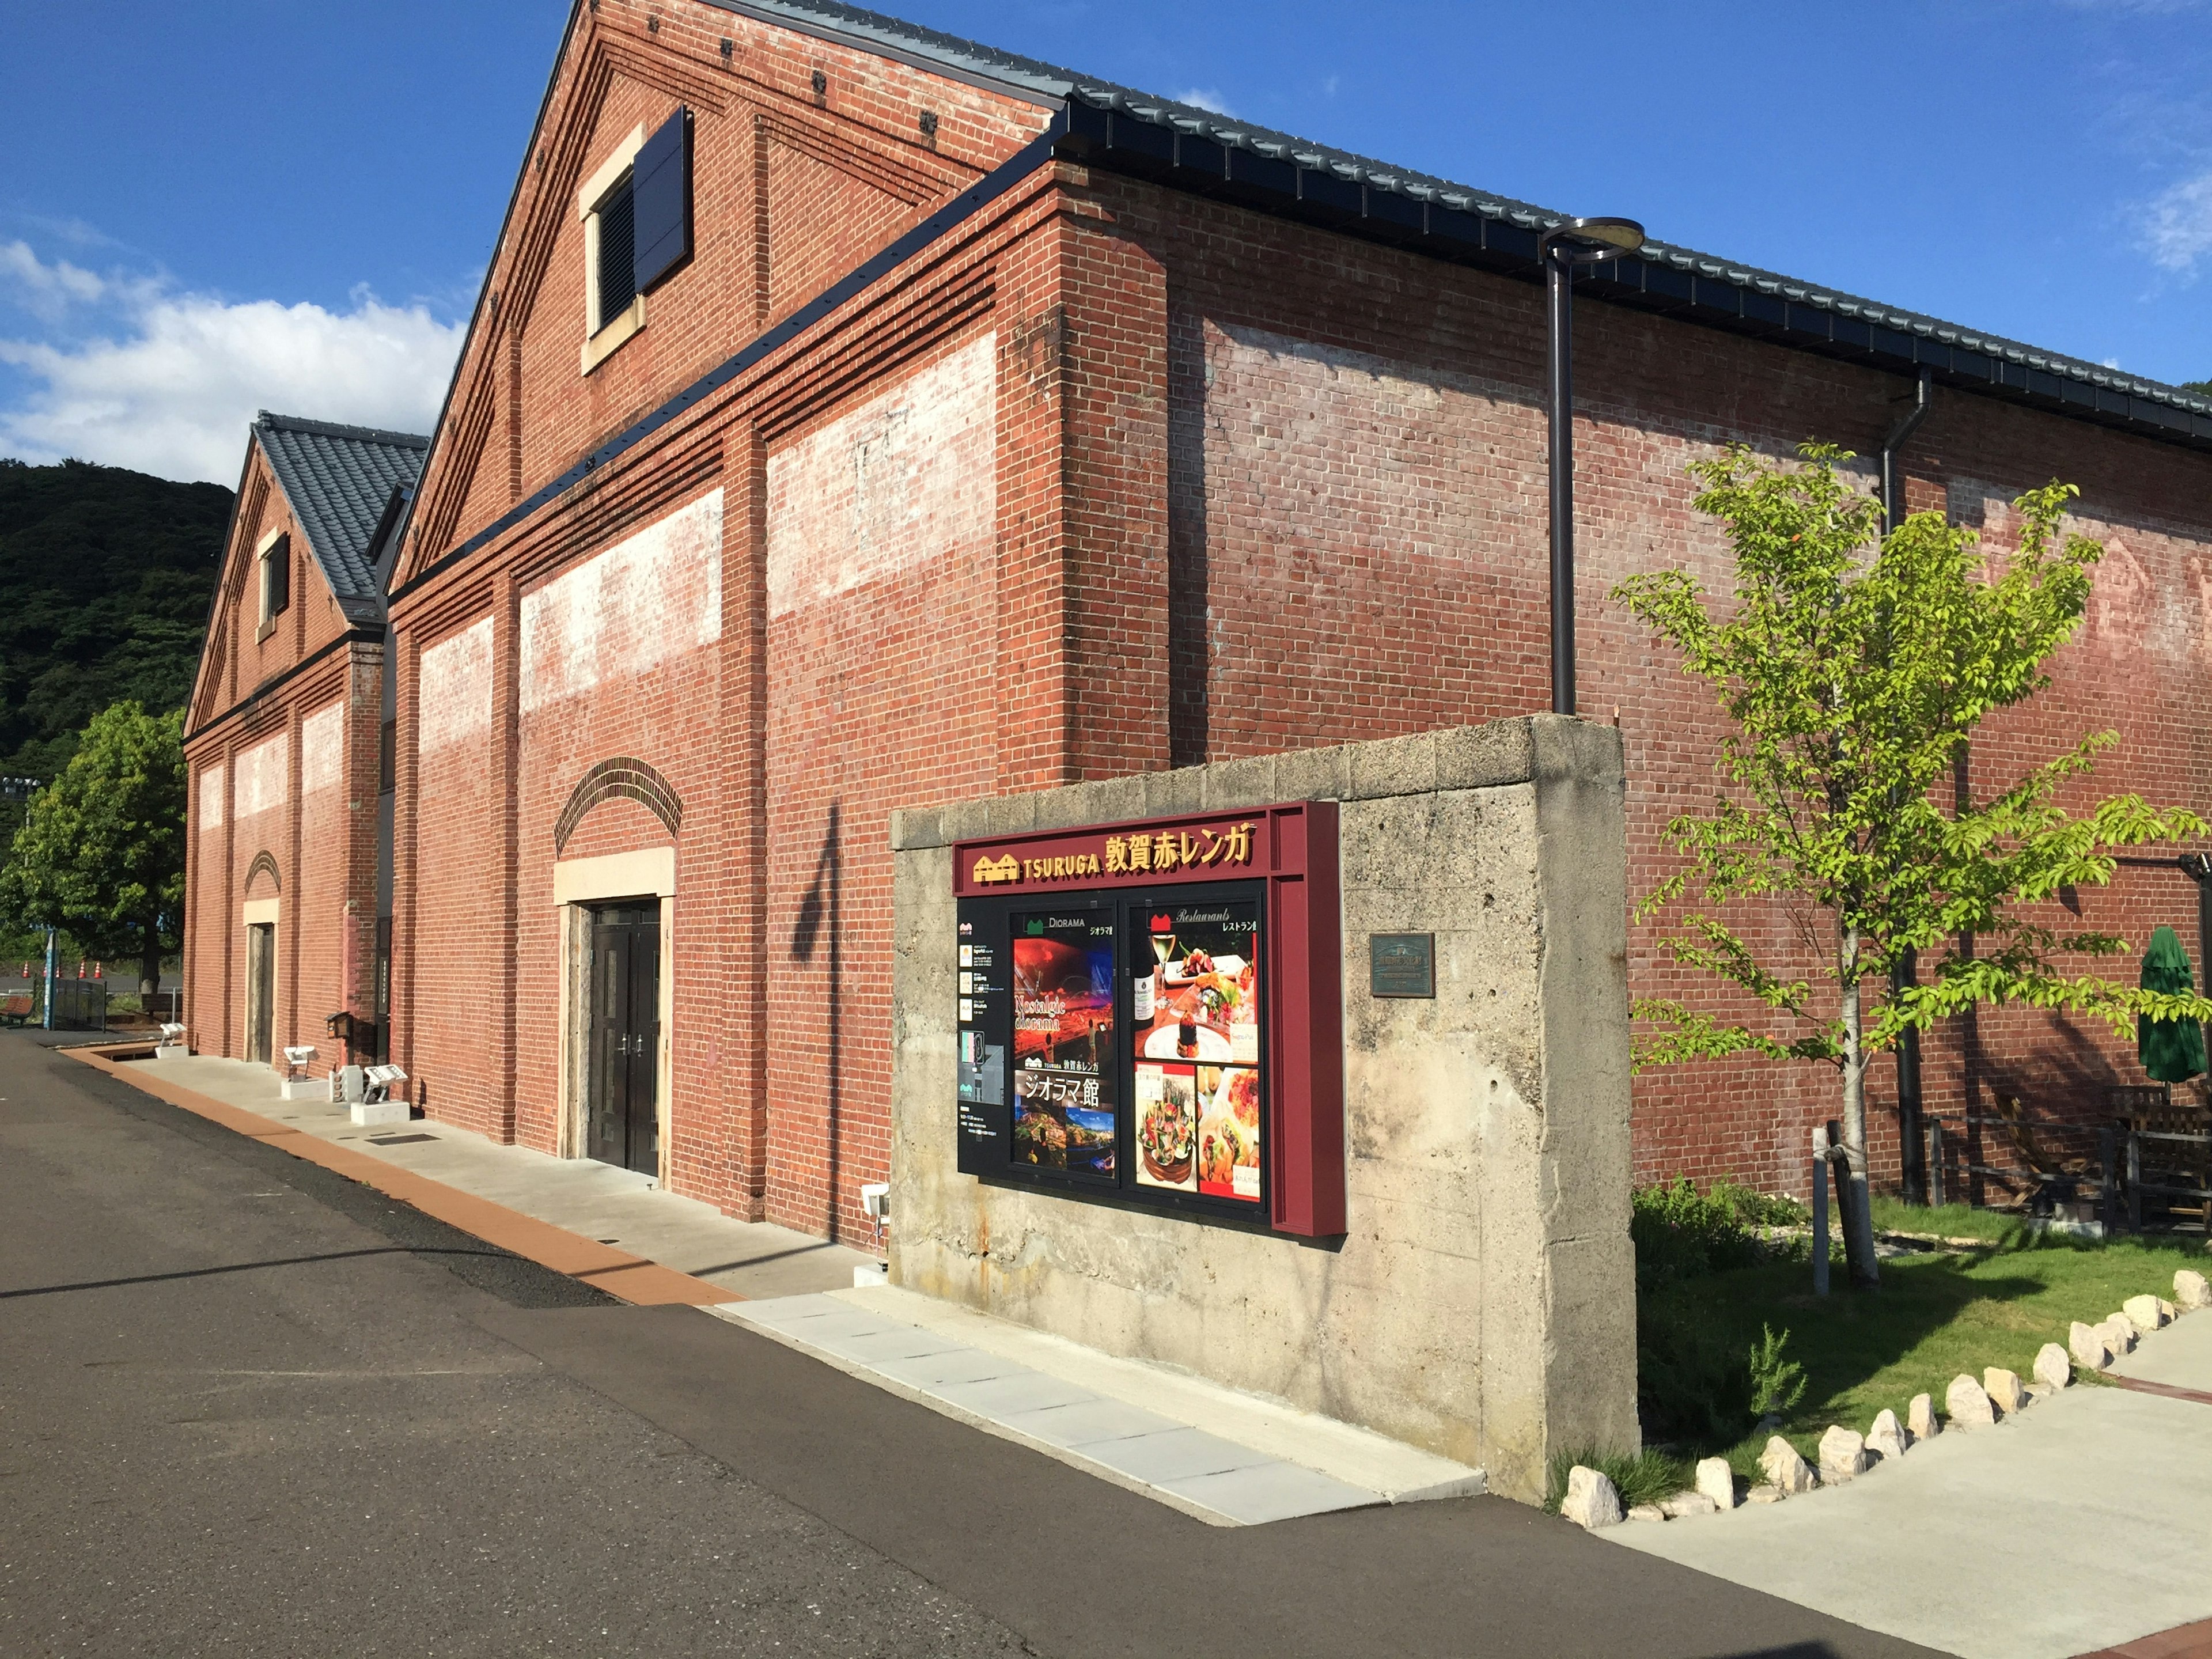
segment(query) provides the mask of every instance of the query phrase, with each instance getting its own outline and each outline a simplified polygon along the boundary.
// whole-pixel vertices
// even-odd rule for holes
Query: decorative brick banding
[[[649,763],[632,757],[616,757],[597,763],[580,779],[557,819],[553,837],[557,855],[592,806],[610,798],[619,797],[637,800],[653,812],[673,836],[679,832],[683,814],[682,802],[665,778]]]
[[[242,890],[252,896],[257,878],[264,874],[268,877],[271,891],[282,893],[283,886],[279,869],[274,856],[265,849],[257,854],[248,866]]]

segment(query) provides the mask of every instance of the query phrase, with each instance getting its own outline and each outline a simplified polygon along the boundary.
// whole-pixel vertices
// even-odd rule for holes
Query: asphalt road
[[[263,1655],[1265,1656],[1904,1656],[1922,1650],[1611,1544],[1503,1499],[1468,1499],[1218,1530],[896,1399],[693,1309],[630,1309],[324,1170],[216,1127],[13,1035],[0,1036],[0,1655]]]

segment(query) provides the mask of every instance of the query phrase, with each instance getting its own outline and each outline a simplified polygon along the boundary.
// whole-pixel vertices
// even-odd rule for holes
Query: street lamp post
[[[1626,218],[1597,217],[1567,220],[1544,233],[1538,245],[1547,286],[1549,413],[1550,558],[1553,711],[1571,716],[1576,713],[1572,485],[1571,283],[1574,266],[1607,262],[1638,250],[1645,240],[1642,225]]]

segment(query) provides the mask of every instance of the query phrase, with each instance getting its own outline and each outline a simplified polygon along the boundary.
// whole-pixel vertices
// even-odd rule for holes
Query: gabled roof
[[[318,565],[345,615],[353,622],[376,623],[382,616],[382,583],[375,566],[380,531],[388,540],[397,492],[412,490],[431,441],[425,436],[325,422],[263,411],[258,412],[252,430],[309,543]]]
[[[1506,270],[1534,269],[1534,237],[1568,216],[1277,131],[831,0],[708,0],[718,8],[1068,110],[1071,136],[1109,165],[1156,174],[1172,183]],[[1929,368],[1948,382],[2200,447],[2212,443],[2212,397],[1680,246],[1651,241],[1635,258],[1619,260],[1577,282],[1593,295],[1840,357],[1871,358],[1887,368]]]

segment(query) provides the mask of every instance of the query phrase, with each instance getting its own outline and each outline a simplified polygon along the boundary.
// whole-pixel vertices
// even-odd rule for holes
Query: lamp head
[[[1612,260],[1638,250],[1646,240],[1644,227],[1633,220],[1619,217],[1589,217],[1567,220],[1543,233],[1540,240],[1540,256],[1549,258],[1556,249],[1559,257],[1577,264],[1595,264]]]

